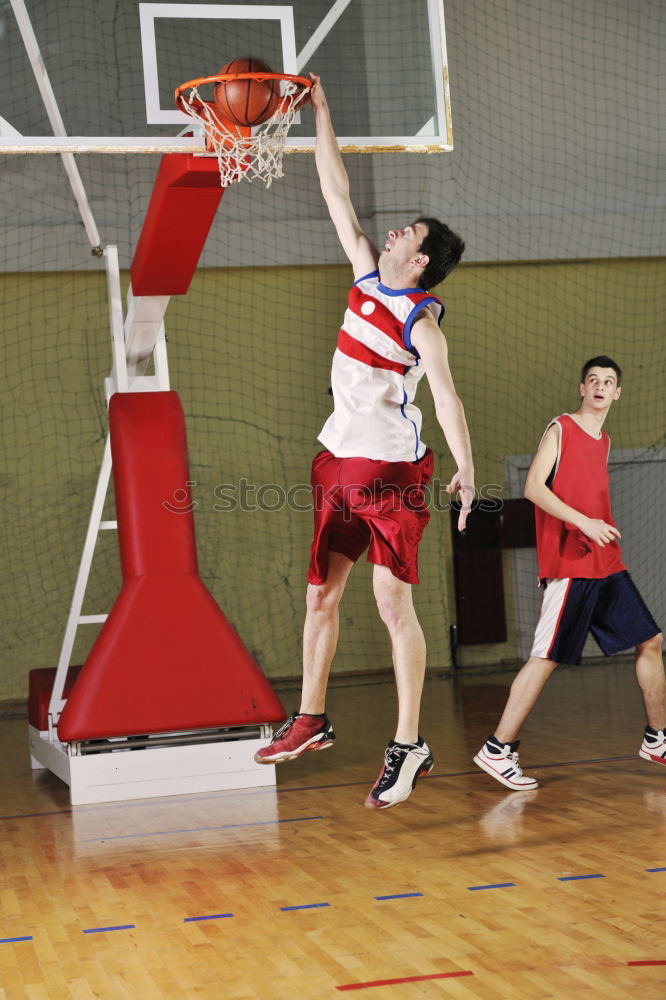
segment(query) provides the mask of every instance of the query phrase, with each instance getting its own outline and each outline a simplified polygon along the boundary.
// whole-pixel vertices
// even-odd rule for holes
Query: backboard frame
[[[66,135],[64,127],[56,129],[53,136],[27,136],[21,134],[4,118],[0,130],[0,153],[142,153],[189,152],[206,156],[204,134],[192,134],[192,122],[178,109],[161,107],[159,97],[158,58],[155,27],[160,18],[263,19],[275,21],[279,26],[283,56],[283,66],[274,68],[285,73],[300,74],[352,0],[332,0],[330,9],[301,50],[297,52],[292,5],[228,4],[139,3],[139,12],[147,124],[180,127],[180,134],[169,136],[112,136]],[[445,152],[453,149],[453,140],[443,0],[423,0],[427,7],[431,63],[434,86],[435,113],[417,135],[379,136],[337,136],[341,152],[354,153],[414,152],[419,153]],[[286,140],[285,153],[308,153],[314,151],[314,137],[290,136]],[[24,4],[11,0],[16,14]]]

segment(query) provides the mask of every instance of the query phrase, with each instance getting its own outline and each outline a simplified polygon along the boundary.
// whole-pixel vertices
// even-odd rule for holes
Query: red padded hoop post
[[[123,582],[117,598],[68,697],[58,724],[59,738],[66,742],[131,735],[259,725],[284,720],[286,713],[273,688],[198,575],[184,411],[178,395],[172,391],[114,393],[109,402],[109,419],[120,553]]]

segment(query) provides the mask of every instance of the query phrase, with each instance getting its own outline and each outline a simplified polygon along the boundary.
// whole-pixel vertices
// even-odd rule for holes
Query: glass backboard
[[[0,149],[79,148],[148,151],[201,147],[202,138],[178,138],[191,122],[174,106],[174,87],[188,80],[216,74],[224,64],[237,57],[252,56],[268,63],[274,71],[306,76],[310,70],[322,75],[341,148],[350,151],[439,151],[453,148],[443,2],[437,0],[295,0],[291,4],[263,2],[235,4],[178,3],[137,3],[132,0],[117,0],[111,11],[94,0],[54,4],[39,0],[11,0],[12,10],[5,8],[0,43]],[[292,127],[286,146],[291,151],[308,151],[314,146],[312,112],[306,108]],[[57,112],[49,107],[49,88]],[[45,69],[40,81],[40,58]]]

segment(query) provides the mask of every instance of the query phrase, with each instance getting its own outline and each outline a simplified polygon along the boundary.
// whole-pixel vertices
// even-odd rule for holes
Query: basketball
[[[214,88],[214,101],[217,109],[224,118],[241,126],[255,126],[264,122],[274,114],[280,102],[280,94],[279,81],[274,79],[260,81],[249,79],[241,79],[216,84]],[[234,59],[221,68],[219,74],[258,72],[273,73],[271,66],[258,59],[249,57]]]

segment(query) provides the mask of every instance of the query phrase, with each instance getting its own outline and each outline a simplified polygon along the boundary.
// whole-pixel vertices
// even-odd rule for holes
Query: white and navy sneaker
[[[647,760],[666,765],[666,730],[655,730],[650,727],[646,727],[644,739],[639,751],[639,756]]]
[[[364,803],[366,807],[380,809],[392,807],[404,801],[410,797],[419,777],[427,775],[434,767],[434,760],[427,745],[421,737],[416,744],[403,744],[392,741],[388,744],[384,758],[384,764],[377,780]]]
[[[504,744],[500,743],[494,736],[490,736],[473,760],[479,767],[505,786],[516,791],[524,791],[538,788],[538,782],[534,779],[524,775],[519,762],[518,748],[519,740]]]

